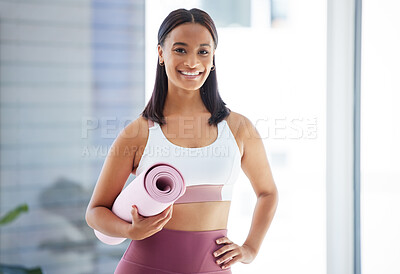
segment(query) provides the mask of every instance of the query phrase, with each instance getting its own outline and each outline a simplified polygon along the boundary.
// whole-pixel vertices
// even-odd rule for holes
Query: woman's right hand
[[[160,213],[156,215],[147,217],[143,216],[139,214],[136,206],[134,204],[131,211],[132,217],[132,224],[129,235],[131,235],[130,239],[135,240],[141,240],[150,236],[156,233],[162,229],[167,222],[171,219],[173,210],[173,204],[172,204]]]

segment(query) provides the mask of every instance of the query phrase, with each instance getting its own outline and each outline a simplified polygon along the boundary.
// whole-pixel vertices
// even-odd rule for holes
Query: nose
[[[185,61],[184,60],[184,65],[188,66],[188,67],[192,68],[196,67],[199,63],[198,58],[197,60],[197,55],[195,54],[187,54],[187,57]]]

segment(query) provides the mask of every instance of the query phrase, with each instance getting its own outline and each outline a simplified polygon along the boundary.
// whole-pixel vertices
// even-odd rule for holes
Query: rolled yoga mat
[[[137,205],[138,213],[146,217],[158,214],[164,210],[184,194],[186,188],[183,176],[174,166],[166,163],[157,163],[145,170],[130,183],[128,185],[117,197],[112,207],[112,212],[122,219],[128,222],[132,222],[132,214],[131,216],[132,205]],[[95,234],[99,240],[110,245],[116,245],[122,243],[126,238],[115,237],[106,235],[94,229]]]

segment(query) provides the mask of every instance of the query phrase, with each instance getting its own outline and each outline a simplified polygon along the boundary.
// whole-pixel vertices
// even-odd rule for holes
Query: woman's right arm
[[[122,190],[129,176],[133,169],[133,161],[139,146],[141,138],[143,138],[143,131],[148,129],[142,125],[147,124],[144,118],[140,117],[124,128],[118,135],[112,144],[108,152],[86,211],[86,222],[91,228],[110,236],[134,239],[141,239],[149,236],[150,232],[154,233],[160,229],[168,222],[172,215],[172,207],[169,207],[158,215],[146,218],[138,215],[136,211],[132,209],[132,223],[126,222],[114,214],[111,210],[113,204],[116,198]],[[152,229],[154,225],[155,229]]]

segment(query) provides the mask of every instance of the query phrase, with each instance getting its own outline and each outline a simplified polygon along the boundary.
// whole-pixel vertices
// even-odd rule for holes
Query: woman
[[[89,226],[108,235],[127,238],[132,240],[116,269],[115,273],[231,273],[230,267],[237,262],[248,264],[254,260],[275,213],[278,201],[278,195],[261,138],[254,126],[246,117],[227,108],[219,95],[216,76],[215,56],[218,40],[217,32],[213,21],[206,12],[195,8],[190,10],[180,9],[171,12],[162,23],[158,35],[158,61],[154,91],[150,100],[140,117],[125,127],[114,141],[102,169],[86,214],[86,219]],[[173,164],[183,175],[186,185],[186,193],[172,205],[158,215],[147,217],[139,215],[136,207],[132,205],[132,223],[125,222],[111,212],[113,202],[121,191],[131,172],[137,175],[156,162],[167,162]],[[241,168],[249,179],[257,197],[257,201],[249,234],[241,246],[227,238],[227,223],[233,187]]]

